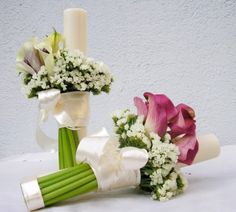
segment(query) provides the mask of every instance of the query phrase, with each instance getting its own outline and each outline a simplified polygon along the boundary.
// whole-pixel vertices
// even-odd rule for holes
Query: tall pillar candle
[[[87,11],[84,10],[80,8],[71,8],[64,10],[64,33],[66,48],[71,49],[69,50],[78,49],[85,54],[86,54],[87,48]]]
[[[87,50],[87,11],[83,9],[79,8],[71,8],[64,10],[64,35],[66,48],[70,50],[75,50],[77,49],[86,54]],[[81,126],[78,131],[79,137],[81,139],[86,136],[87,132],[87,126]],[[89,105],[87,105],[87,111],[89,111]]]

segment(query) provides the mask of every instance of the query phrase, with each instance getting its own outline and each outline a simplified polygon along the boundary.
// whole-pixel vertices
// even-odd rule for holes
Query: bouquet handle
[[[56,89],[50,89],[52,90],[42,91],[38,93],[40,113],[39,122],[38,127],[36,133],[36,138],[38,143],[43,149],[47,151],[54,152],[58,149],[59,167],[61,169],[72,167],[76,165],[75,156],[76,150],[79,144],[79,140],[86,136],[89,117],[89,92],[76,92],[60,93],[60,91]],[[59,125],[58,136],[58,145],[53,139],[49,137],[44,133],[40,127],[40,122],[46,121],[49,114],[50,114],[55,118]]]

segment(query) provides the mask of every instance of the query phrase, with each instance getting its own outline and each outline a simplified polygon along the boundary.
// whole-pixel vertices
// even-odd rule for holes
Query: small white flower
[[[128,130],[127,132],[127,136],[130,137],[134,136],[133,135],[132,131]]]
[[[126,131],[127,130],[129,129],[129,125],[127,124],[126,123],[124,127]]]
[[[124,140],[126,138],[126,134],[124,133],[122,133],[121,136]]]

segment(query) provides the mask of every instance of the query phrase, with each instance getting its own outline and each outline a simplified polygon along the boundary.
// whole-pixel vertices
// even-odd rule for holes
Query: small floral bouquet
[[[219,154],[219,145],[216,137],[211,136],[206,139],[200,139],[200,143],[209,142],[217,147],[212,155],[209,150],[209,155],[201,155],[199,151],[199,144],[196,135],[195,114],[192,108],[184,104],[180,104],[175,106],[167,96],[160,94],[144,93],[145,101],[138,97],[134,97],[134,102],[137,109],[137,114],[132,112],[128,109],[114,113],[113,118],[115,128],[115,132],[114,136],[109,136],[105,129],[94,135],[83,138],[77,148],[76,156],[77,166],[69,168],[53,173],[35,178],[34,180],[23,182],[21,185],[24,197],[29,210],[33,210],[49,206],[63,200],[79,195],[94,191],[107,191],[119,188],[138,187],[142,190],[151,194],[153,199],[161,201],[168,200],[184,191],[187,186],[187,181],[180,169],[180,164],[191,165],[199,154],[202,156],[201,161],[215,157]],[[207,151],[205,145],[203,153]]]
[[[137,115],[128,109],[114,114],[113,119],[115,126],[115,131],[119,138],[120,147],[127,147],[129,146],[146,149],[149,155],[149,159],[146,165],[141,170],[141,181],[139,187],[144,191],[151,192],[153,198],[161,201],[166,200],[183,192],[187,186],[187,181],[181,172],[178,163],[183,163],[189,165],[192,163],[198,151],[198,143],[195,131],[195,114],[192,108],[184,104],[180,104],[175,107],[171,101],[167,96],[160,94],[145,93],[146,103],[141,98],[137,97],[134,98],[135,105],[137,108]]]
[[[53,33],[41,41],[34,37],[25,43],[24,43],[17,56],[16,63],[17,61],[17,71],[22,77],[23,87],[28,98],[38,97],[38,92],[54,88],[59,89],[62,93],[76,91],[86,91],[91,92],[94,94],[99,94],[102,92],[109,93],[111,84],[113,80],[108,67],[103,63],[92,58],[85,57],[83,53],[78,50],[68,51],[64,46],[64,40],[62,35],[55,31]]]
[[[17,56],[16,62],[17,64],[17,70],[22,79],[24,92],[28,98],[37,97],[39,101],[40,113],[40,120],[45,121],[49,113],[54,116],[59,124],[59,162],[60,168],[70,167],[76,164],[75,159],[75,153],[78,143],[78,139],[77,130],[79,130],[79,138],[85,137],[89,110],[89,91],[96,95],[102,92],[109,93],[113,78],[108,67],[104,63],[85,56],[80,50],[69,50],[65,48],[63,36],[55,30],[51,35],[47,36],[41,41],[34,37],[25,43],[24,43]],[[45,149],[50,150],[54,149],[50,140],[46,143],[47,137],[38,129],[37,137],[41,146]]]

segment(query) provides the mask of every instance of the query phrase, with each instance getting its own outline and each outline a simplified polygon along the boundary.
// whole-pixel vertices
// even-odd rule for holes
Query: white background
[[[112,124],[110,116],[113,110],[132,106],[132,98],[136,95],[141,96],[144,91],[158,92],[167,94],[176,104],[184,102],[196,109],[198,133],[202,134],[210,132],[216,133],[223,145],[236,143],[236,97],[235,93],[236,79],[236,1],[225,1],[221,0],[157,1],[153,0],[145,1],[129,1],[125,0],[115,1],[108,1],[102,0],[98,1],[40,0],[34,1],[13,0],[0,2],[0,112],[0,157],[27,152],[39,151],[34,136],[37,117],[37,100],[27,100],[21,93],[20,82],[16,75],[15,68],[15,55],[21,44],[33,35],[40,37],[50,33],[54,26],[58,31],[63,32],[63,10],[70,7],[81,7],[87,10],[89,15],[88,24],[88,55],[101,60],[109,65],[115,76],[115,81],[110,95],[91,96],[91,111],[90,132],[94,132],[105,125],[111,132]],[[56,137],[55,123],[50,123],[47,128]]]

